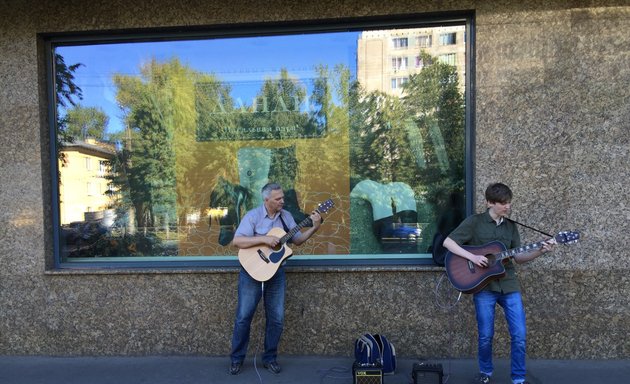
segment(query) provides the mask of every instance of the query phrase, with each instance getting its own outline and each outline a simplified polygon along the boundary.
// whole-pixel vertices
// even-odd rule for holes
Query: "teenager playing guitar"
[[[496,303],[503,307],[511,339],[511,377],[513,384],[525,383],[526,370],[525,364],[526,354],[526,327],[525,314],[520,291],[520,285],[511,259],[506,259],[505,264],[505,276],[490,281],[473,294],[478,330],[478,352],[479,374],[475,381],[482,384],[488,384],[493,373],[492,344],[494,333],[494,317]],[[484,268],[489,266],[489,259],[481,254],[474,254],[461,246],[480,246],[495,241],[501,242],[507,248],[516,248],[521,246],[521,240],[516,224],[506,219],[511,212],[512,191],[505,184],[495,183],[487,187],[485,194],[487,208],[485,212],[469,216],[444,240],[443,246],[457,256],[467,259],[477,267]],[[553,249],[556,240],[551,239],[542,243],[542,247],[512,257],[518,263],[529,261]]]
[[[283,328],[284,315],[285,279],[284,267],[280,265],[274,275],[269,279],[262,282],[251,277],[243,267],[240,271],[238,285],[238,301],[232,342],[230,374],[234,375],[240,372],[245,357],[250,336],[250,330],[252,319],[258,303],[263,295],[266,317],[264,351],[262,358],[264,367],[274,373],[278,373],[282,370],[276,360],[278,346]],[[263,205],[253,209],[246,213],[235,233],[233,244],[240,249],[262,246],[273,248],[281,244],[281,238],[273,235],[273,228],[290,229],[296,227],[296,223],[289,212],[283,209],[284,203],[284,193],[281,186],[275,183],[269,183],[262,188]],[[313,226],[307,228],[304,232],[296,232],[290,241],[295,245],[299,245],[306,241],[319,229],[322,219],[319,212],[315,211],[309,216]]]

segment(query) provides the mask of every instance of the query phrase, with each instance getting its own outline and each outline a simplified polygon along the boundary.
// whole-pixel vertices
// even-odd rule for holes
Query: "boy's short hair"
[[[492,203],[496,203],[505,204],[511,201],[513,196],[512,192],[508,186],[502,183],[493,183],[488,186],[485,192],[485,197],[487,202]]]

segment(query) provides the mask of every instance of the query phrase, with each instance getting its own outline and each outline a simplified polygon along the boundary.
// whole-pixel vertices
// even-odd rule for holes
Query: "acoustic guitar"
[[[293,252],[286,244],[295,234],[303,228],[312,224],[310,217],[307,217],[287,233],[281,228],[272,228],[266,235],[280,238],[279,243],[276,247],[272,248],[265,245],[258,245],[254,247],[240,249],[238,255],[239,262],[252,278],[258,281],[263,282],[272,278],[275,274],[284,260],[292,256]],[[321,214],[326,212],[335,204],[329,199],[324,202],[319,204],[315,211]]]
[[[488,259],[488,263],[487,267],[479,267],[469,260],[465,258],[447,251],[445,258],[445,262],[446,272],[449,280],[454,287],[461,292],[469,294],[478,292],[486,286],[490,281],[504,277],[506,273],[504,264],[509,258],[522,253],[540,249],[543,245],[544,241],[533,243],[517,248],[507,250],[504,244],[498,241],[493,241],[480,246],[461,246],[466,250],[476,255],[483,255]],[[579,232],[575,232],[564,231],[558,233],[554,238],[557,243],[566,244],[576,243],[580,236]]]

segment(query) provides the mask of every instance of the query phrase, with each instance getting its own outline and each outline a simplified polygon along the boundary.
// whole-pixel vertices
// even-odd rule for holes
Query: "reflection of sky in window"
[[[233,89],[232,96],[237,97],[249,104],[260,88],[265,79],[278,77],[281,69],[286,68],[291,76],[300,79],[304,86],[310,87],[312,79],[316,78],[315,67],[321,64],[328,65],[330,71],[337,64],[342,64],[349,68],[353,77],[356,77],[356,45],[359,32],[343,32],[339,33],[309,34],[202,40],[146,42],[57,47],[56,52],[62,55],[67,65],[78,63],[84,64],[75,73],[75,83],[83,90],[83,99],[79,103],[84,106],[102,108],[110,117],[108,132],[114,132],[122,130],[121,112],[116,103],[116,89],[113,85],[112,78],[113,74],[138,75],[140,66],[154,58],[162,63],[177,57],[184,64],[201,73],[212,73],[222,81],[229,82]]]

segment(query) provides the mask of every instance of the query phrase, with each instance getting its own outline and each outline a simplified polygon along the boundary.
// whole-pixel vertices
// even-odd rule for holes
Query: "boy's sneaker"
[[[275,374],[277,374],[281,372],[281,368],[279,364],[275,361],[270,361],[272,362],[267,362],[263,364],[263,367]]]
[[[492,381],[490,381],[490,376],[487,375],[483,373],[481,373],[477,376],[476,376],[473,382],[473,383],[478,384],[488,384]]]

